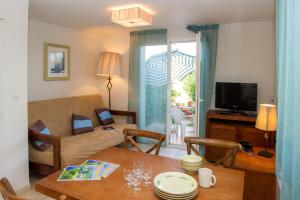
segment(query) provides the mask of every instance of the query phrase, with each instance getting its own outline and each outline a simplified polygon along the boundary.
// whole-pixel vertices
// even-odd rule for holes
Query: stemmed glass
[[[152,167],[145,167],[143,172],[144,186],[148,186],[152,184],[151,183],[149,180],[151,179],[152,175]]]
[[[131,167],[125,167],[124,170],[124,178],[127,182],[127,185],[129,188],[132,187],[132,179],[134,175],[133,168]]]
[[[133,176],[131,180],[132,185],[134,186],[133,190],[135,193],[139,193],[137,192],[141,191],[141,188],[138,187],[142,182],[143,177],[136,174],[133,174]]]
[[[141,177],[143,173],[144,169],[144,162],[140,161],[137,161],[133,162],[133,168],[134,172],[136,175]]]

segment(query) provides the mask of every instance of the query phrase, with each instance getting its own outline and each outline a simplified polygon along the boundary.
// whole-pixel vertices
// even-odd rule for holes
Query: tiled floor
[[[165,147],[161,147],[160,152],[160,156],[163,156],[172,158],[177,159],[181,159],[185,154],[186,156],[186,150],[180,149],[171,148]],[[52,200],[52,198],[50,198],[44,195],[34,191],[34,181],[38,180],[37,179],[33,177],[31,177],[32,189],[29,191],[19,195],[21,196],[21,197],[32,200]],[[149,147],[149,145],[141,145],[142,149],[148,149]]]

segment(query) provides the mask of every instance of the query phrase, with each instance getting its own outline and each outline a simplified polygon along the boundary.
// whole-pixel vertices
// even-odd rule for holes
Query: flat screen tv
[[[234,112],[243,111],[257,111],[257,84],[255,83],[240,83],[220,82],[216,82],[216,86],[215,107],[217,108],[230,109]]]

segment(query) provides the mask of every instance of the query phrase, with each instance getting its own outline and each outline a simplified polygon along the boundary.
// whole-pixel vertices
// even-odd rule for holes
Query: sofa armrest
[[[136,112],[127,111],[111,110],[110,111],[112,115],[127,116],[132,117],[132,120],[133,124],[136,124]]]
[[[29,133],[29,139],[33,141],[38,141],[50,144],[54,145],[53,146],[53,162],[55,171],[57,171],[61,169],[61,146],[60,137],[52,135],[48,135],[37,133]]]

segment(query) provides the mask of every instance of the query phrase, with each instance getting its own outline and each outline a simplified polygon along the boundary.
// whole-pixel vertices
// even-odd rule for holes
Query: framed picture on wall
[[[49,43],[45,43],[44,46],[44,79],[47,80],[51,81],[56,80],[70,80],[70,47],[65,45],[55,44]]]

